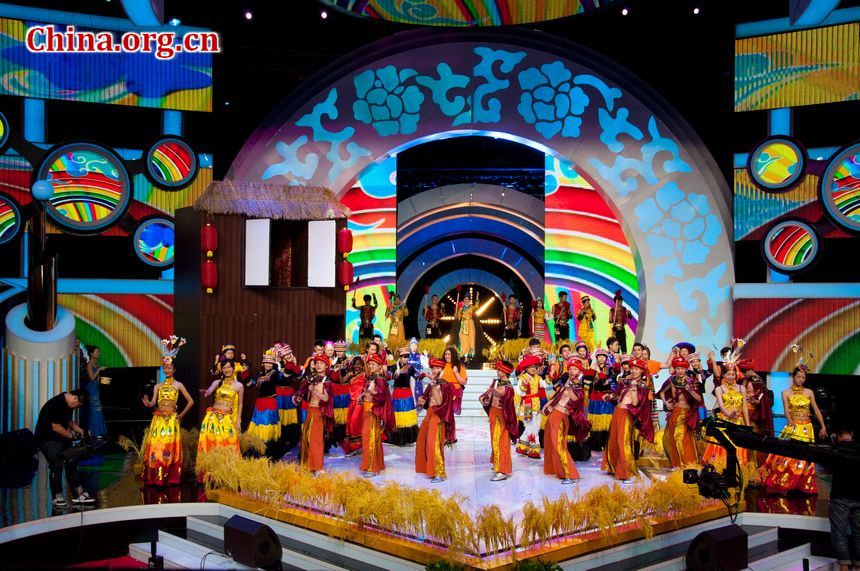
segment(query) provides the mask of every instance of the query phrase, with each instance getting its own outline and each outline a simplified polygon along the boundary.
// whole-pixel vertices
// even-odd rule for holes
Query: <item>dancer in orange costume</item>
[[[717,417],[730,423],[747,426],[750,424],[746,403],[746,389],[745,385],[738,383],[738,370],[734,362],[725,363],[725,368],[722,378],[722,384],[715,389],[718,408]],[[717,458],[727,458],[726,448],[717,444],[708,444],[703,457],[703,463],[711,463]],[[748,462],[749,456],[748,450],[743,448],[737,448],[737,459],[742,466]]]
[[[511,450],[511,440],[518,437],[518,423],[514,403],[514,390],[508,377],[514,370],[513,365],[506,361],[497,361],[496,368],[498,375],[489,388],[480,398],[481,404],[489,416],[491,444],[492,449],[491,456],[492,468],[495,473],[490,481],[501,481],[507,479],[512,473]]]
[[[165,356],[162,361],[162,367],[165,377],[164,381],[154,386],[152,400],[145,395],[141,398],[145,407],[156,407],[143,448],[143,481],[145,486],[152,485],[156,486],[175,485],[181,482],[183,461],[181,437],[181,420],[193,406],[194,401],[182,383],[174,379],[174,356]],[[180,393],[187,401],[181,413],[176,410]]]
[[[689,364],[684,357],[675,357],[671,362],[673,376],[664,383],[657,396],[664,401],[669,414],[665,428],[662,442],[665,453],[671,464],[671,471],[697,464],[698,458],[695,442],[695,432],[698,421],[698,408],[703,399],[698,385],[687,373]]]
[[[314,371],[308,380],[303,381],[297,393],[293,398],[298,407],[305,400],[308,404],[307,415],[302,428],[300,456],[300,464],[316,475],[324,470],[324,440],[326,435],[331,433],[334,425],[332,383],[326,373],[330,365],[330,361],[326,355],[321,353],[311,356],[311,365]]]
[[[362,440],[363,446],[361,468],[365,477],[375,477],[385,468],[383,448],[382,446],[383,434],[389,435],[396,425],[389,387],[385,377],[379,373],[384,365],[383,357],[377,353],[368,357],[366,365],[366,372],[364,376],[364,387],[359,399],[363,410],[362,433]]]
[[[212,383],[209,388],[201,391],[205,398],[215,392],[215,400],[212,407],[209,407],[201,425],[198,443],[198,453],[206,452],[218,447],[228,447],[234,449],[236,453],[240,455],[239,437],[244,388],[243,384],[236,378],[236,370],[233,361],[228,360],[221,362],[220,371],[223,378]]]
[[[364,389],[364,380],[365,362],[361,356],[355,356],[352,361],[348,371],[344,375],[343,381],[350,384],[350,402],[347,410],[346,435],[341,445],[347,457],[355,455],[361,450],[362,444],[363,405],[358,401]]]
[[[617,401],[610,425],[608,442],[602,465],[603,470],[612,473],[625,484],[632,482],[632,478],[638,471],[633,453],[634,427],[637,421],[640,427],[640,435],[650,443],[654,441],[653,425],[650,416],[650,402],[648,396],[648,390],[644,385],[643,376],[647,370],[648,365],[642,359],[630,359],[629,364],[629,372],[622,387],[613,395],[605,395],[607,400],[611,399]]]
[[[579,361],[572,360],[568,367],[568,381],[558,390],[544,407],[542,413],[548,416],[546,425],[544,443],[544,474],[554,475],[561,479],[562,484],[572,484],[579,479],[579,474],[567,445],[567,434],[573,435],[579,443],[583,441],[589,436],[590,426],[584,407],[585,396],[581,386],[582,366]]]
[[[421,425],[416,446],[416,473],[422,473],[432,477],[431,483],[439,483],[446,480],[444,449],[445,445],[453,442],[455,434],[455,424],[453,406],[453,389],[449,383],[442,379],[441,373],[446,364],[443,360],[434,358],[430,360],[432,378],[423,395],[418,400],[418,406],[426,409],[427,413]]]
[[[792,385],[781,393],[788,422],[781,432],[780,438],[814,443],[815,435],[810,417],[811,413],[815,414],[820,426],[819,434],[820,438],[827,438],[827,433],[821,413],[817,405],[814,394],[810,389],[804,388],[808,368],[801,363],[791,372]],[[808,494],[818,494],[814,463],[773,454],[769,454],[760,471],[762,487],[766,493],[786,494],[790,491],[795,490]]]

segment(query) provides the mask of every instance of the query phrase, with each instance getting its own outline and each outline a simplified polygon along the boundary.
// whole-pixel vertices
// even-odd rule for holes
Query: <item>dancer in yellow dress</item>
[[[181,420],[193,406],[194,401],[182,383],[174,379],[174,356],[165,356],[162,361],[162,369],[166,379],[153,387],[153,395],[151,399],[145,394],[142,398],[143,405],[149,408],[155,407],[141,457],[143,461],[142,476],[145,486],[155,486],[176,485],[181,483],[183,459],[180,428]],[[180,394],[185,398],[185,406],[180,413],[177,407]]]
[[[476,336],[474,318],[473,319],[474,309],[471,303],[470,296],[467,294],[457,309],[456,316],[460,324],[459,330],[460,354],[467,360],[473,358],[475,354]]]
[[[407,308],[398,294],[393,294],[392,304],[387,307],[385,313],[386,318],[390,319],[389,334],[387,340],[388,346],[393,349],[402,347],[406,344],[406,340],[404,326],[404,318],[409,315]]]
[[[723,383],[714,390],[718,406],[717,418],[721,419],[734,424],[749,426],[750,422],[746,402],[746,387],[738,382],[738,370],[734,363],[728,364],[723,375]],[[703,457],[703,463],[711,463],[718,458],[726,458],[726,449],[718,444],[708,444]],[[737,457],[741,467],[749,461],[749,453],[747,449],[737,447]]]
[[[588,352],[591,353],[594,349],[594,322],[596,314],[591,305],[590,297],[587,295],[581,295],[581,308],[576,317],[579,322],[577,333],[580,340],[586,344]]]
[[[240,455],[239,437],[240,431],[240,415],[242,408],[244,386],[236,377],[235,367],[232,361],[226,360],[221,365],[222,379],[214,381],[209,388],[201,391],[205,398],[215,392],[215,400],[212,407],[208,408],[202,423],[198,443],[198,453],[206,452],[218,447],[226,447],[234,449]]]

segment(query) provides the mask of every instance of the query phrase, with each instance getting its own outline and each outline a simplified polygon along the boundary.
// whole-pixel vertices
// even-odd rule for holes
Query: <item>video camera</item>
[[[686,484],[697,484],[699,493],[703,497],[713,499],[727,499],[729,496],[728,492],[729,486],[726,478],[724,474],[719,473],[713,465],[707,464],[699,472],[695,469],[687,469],[683,471],[683,482]]]

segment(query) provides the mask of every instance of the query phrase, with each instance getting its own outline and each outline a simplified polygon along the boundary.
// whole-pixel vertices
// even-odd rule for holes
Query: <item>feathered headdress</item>
[[[167,338],[161,340],[162,362],[165,363],[172,363],[176,357],[181,347],[186,344],[186,340],[175,335],[171,335]]]
[[[796,367],[805,372],[809,371],[809,367],[808,362],[814,359],[814,355],[808,351],[804,351],[802,345],[798,344],[793,344],[791,347],[792,352],[797,356],[797,362]]]
[[[746,342],[740,338],[736,338],[731,340],[731,349],[724,359],[723,363],[727,370],[732,369],[736,371],[740,377],[740,370],[738,366],[741,356],[741,349]]]

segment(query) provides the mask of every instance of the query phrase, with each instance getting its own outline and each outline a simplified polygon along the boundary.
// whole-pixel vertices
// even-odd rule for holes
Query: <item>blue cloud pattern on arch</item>
[[[392,64],[376,70],[364,70],[355,76],[354,81],[356,92],[356,99],[353,103],[353,114],[355,119],[365,124],[371,125],[381,137],[399,134],[411,134],[416,131],[420,116],[421,105],[424,101],[424,95],[416,85],[406,85],[406,81],[418,74],[414,69],[405,68],[398,71]]]
[[[581,88],[572,86],[572,73],[559,61],[543,64],[540,68],[532,67],[521,72],[518,76],[519,85],[522,90],[517,110],[526,122],[535,126],[536,130],[548,140],[560,133],[564,137],[575,138],[579,136],[582,123],[582,116],[589,103],[589,98]]]

